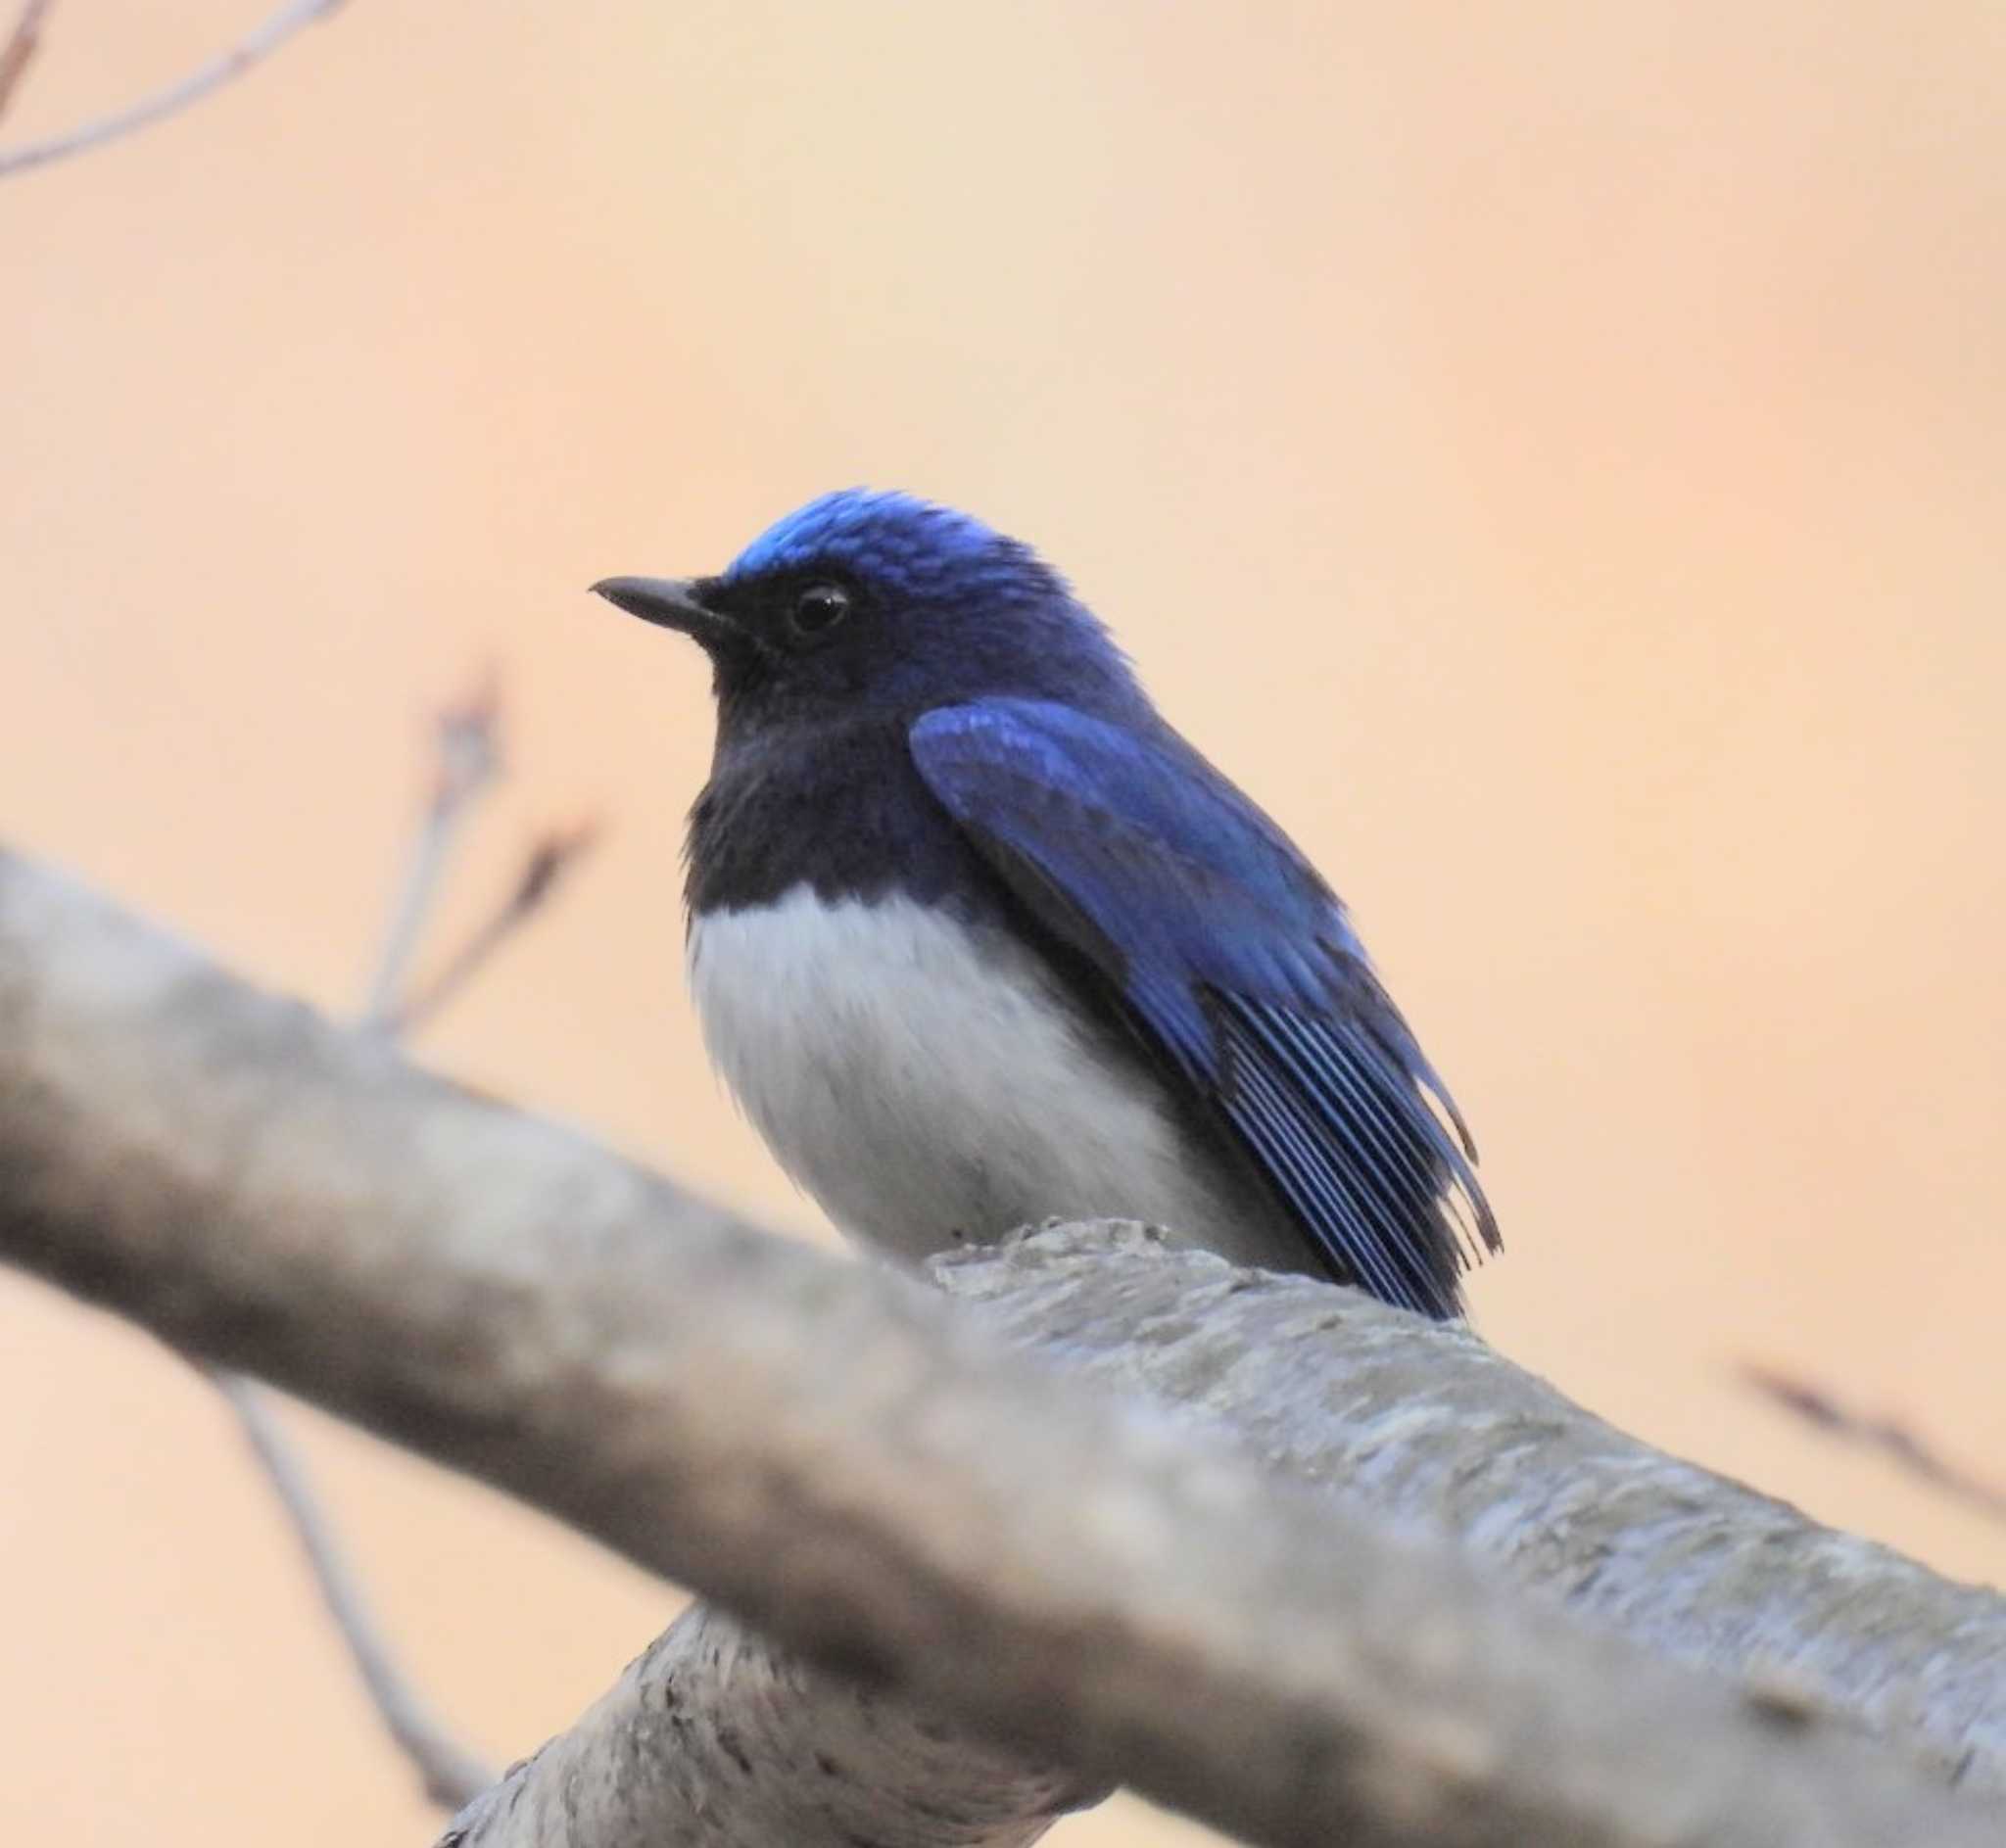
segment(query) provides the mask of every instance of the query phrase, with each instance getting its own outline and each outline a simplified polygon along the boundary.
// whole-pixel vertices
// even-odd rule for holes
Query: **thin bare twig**
[[[434,1017],[478,974],[498,949],[548,903],[564,877],[598,838],[598,823],[588,821],[547,832],[533,844],[515,884],[495,911],[476,926],[432,978],[393,1010],[386,1022],[387,1030],[400,1037],[415,1031]]]
[[[26,0],[5,44],[0,46],[0,116],[4,116],[16,88],[38,48],[41,27],[54,0]]]
[[[230,1406],[256,1461],[273,1489],[310,1565],[312,1576],[378,1715],[396,1742],[420,1775],[427,1797],[448,1812],[455,1812],[492,1784],[496,1774],[452,1736],[416,1694],[387,1647],[357,1580],[345,1562],[326,1515],[264,1390],[245,1376],[203,1369]]]
[[[0,151],[0,175],[26,170],[108,143],[176,114],[252,69],[307,24],[333,15],[345,0],[288,0],[245,37],[187,75],[123,108],[52,136]]]
[[[490,672],[468,697],[440,711],[436,734],[437,762],[434,785],[368,980],[361,1015],[362,1025],[395,1035],[401,1028],[399,998],[414,951],[461,826],[478,799],[502,771],[499,696],[495,676]]]
[[[392,1739],[415,1770],[429,1800],[454,1813],[494,1783],[494,1773],[448,1732],[415,1691],[393,1654],[264,1389],[247,1376],[203,1369],[233,1411],[250,1450],[279,1499],[332,1620],[372,1704]],[[396,998],[464,820],[502,771],[499,696],[492,673],[465,698],[441,710],[435,732],[436,764],[433,784],[365,990],[361,1025],[396,1037],[406,1015]]]
[[[1745,1362],[1741,1369],[1745,1381],[1771,1400],[1826,1434],[1846,1443],[1882,1453],[1906,1471],[1948,1495],[1976,1507],[1995,1519],[2006,1520],[2006,1488],[1947,1459],[1930,1441],[1891,1416],[1867,1414],[1844,1403],[1824,1387],[1759,1364]]]

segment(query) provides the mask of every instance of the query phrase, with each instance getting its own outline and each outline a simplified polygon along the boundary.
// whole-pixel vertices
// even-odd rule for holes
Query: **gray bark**
[[[1448,1535],[1505,1576],[1663,1655],[1740,1678],[1783,1707],[1806,1701],[1917,1748],[1972,1788],[2006,1786],[2006,1605],[1994,1589],[1953,1583],[1883,1545],[1812,1522],[1791,1505],[1642,1444],[1581,1408],[1462,1328],[1428,1330],[1365,1298],[1301,1278],[1219,1271],[1210,1259],[1162,1254],[1158,1262],[1108,1268],[1070,1232],[1045,1233],[1010,1249],[935,1259],[938,1281],[981,1309],[991,1328],[1101,1387],[1163,1405],[1207,1434],[1229,1432],[1237,1444],[1398,1534]]]
[[[1025,1768],[1043,1758],[1080,1780],[1121,1779],[1236,1832],[1273,1843],[1974,1843],[1998,1837],[1997,1813],[1950,1796],[1918,1750],[1995,1786],[2005,1761],[1995,1701],[2006,1625],[1997,1602],[1617,1437],[1475,1342],[1323,1285],[1236,1273],[1214,1258],[1170,1256],[1118,1227],[1053,1232],[940,1267],[977,1315],[901,1277],[767,1238],[565,1130],[478,1099],[238,980],[66,880],[0,855],[0,1256],[130,1316],[211,1362],[246,1369],[549,1510],[651,1568],[695,1586],[822,1667],[786,1699],[790,1758],[696,1791],[694,1805],[767,1804],[820,1726],[855,1729],[863,1688],[905,1709],[898,1730],[967,1763],[945,1729],[988,1740],[983,1789],[1023,1783],[1043,1815],[1060,1786]],[[558,1808],[651,1777],[645,1661],[631,1688],[519,1774],[489,1814],[533,1807],[540,1765],[560,1768]],[[1843,1723],[1825,1723],[1783,1682],[1756,1693],[1666,1664],[1667,1651],[1737,1671],[1758,1661],[1803,1675]],[[675,1839],[673,1808],[573,1840]],[[1595,1614],[1598,1626],[1506,1584],[1515,1575]],[[1443,1528],[1489,1555],[1480,1568],[1438,1543]],[[1908,1756],[1853,1735],[1855,1723],[1908,1746]]]
[[[583,1717],[458,1816],[438,1848],[1028,1848],[1063,1812],[1099,1799],[1105,1787],[980,1742],[913,1707],[814,1669],[712,1605],[691,1606]]]

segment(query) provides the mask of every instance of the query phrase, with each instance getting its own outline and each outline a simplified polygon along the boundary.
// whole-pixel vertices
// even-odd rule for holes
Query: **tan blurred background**
[[[0,838],[62,860],[275,985],[351,1006],[410,817],[428,707],[492,659],[506,677],[515,776],[475,838],[441,935],[489,900],[539,823],[595,811],[612,831],[565,900],[421,1046],[424,1055],[803,1231],[817,1225],[715,1091],[681,990],[677,842],[709,744],[705,678],[693,654],[583,595],[602,573],[715,568],[766,519],[828,485],[905,485],[969,506],[1044,546],[1122,632],[1171,713],[1293,829],[1337,881],[1477,1127],[1510,1248],[1475,1284],[1479,1322],[1500,1346],[1623,1425],[1968,1576],[1997,1575],[2006,1535],[1787,1422],[1735,1385],[1739,1358],[1793,1366],[2006,1472],[1997,1127],[2006,1106],[2002,910],[2006,55],[1994,0],[1501,5],[800,4],[356,0],[235,87],[144,137],[0,185]],[[432,1824],[375,1730],[216,1404],[142,1339],[0,1276],[1,1840],[85,1842],[426,1841]],[[302,1415],[306,1436],[396,1633],[442,1707],[499,1760],[571,1718],[670,1613],[672,1594],[507,1504]],[[0,142],[76,121],[179,73],[252,24],[263,0],[63,0]],[[1193,1835],[1126,1803],[1063,1827],[1068,1848]]]

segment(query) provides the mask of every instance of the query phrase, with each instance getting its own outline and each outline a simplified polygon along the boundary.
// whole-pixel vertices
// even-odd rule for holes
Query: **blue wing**
[[[1373,972],[1339,902],[1276,827],[1171,733],[1145,737],[1063,706],[1029,699],[992,698],[926,713],[911,730],[911,751],[923,781],[1032,916],[1090,971],[1090,979],[1166,1068],[1202,1097],[1273,1189],[1329,1271],[1384,1299],[1438,1317],[1458,1312],[1457,1271],[1482,1248],[1497,1249],[1497,1225],[1471,1168],[1474,1151],[1453,1104]]]

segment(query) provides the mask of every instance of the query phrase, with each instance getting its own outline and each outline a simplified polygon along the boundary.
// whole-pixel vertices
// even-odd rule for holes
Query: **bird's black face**
[[[818,725],[870,717],[902,724],[936,705],[999,692],[1087,704],[1137,697],[1120,653],[1052,571],[1026,547],[966,517],[901,496],[849,492],[814,502],[770,530],[720,576],[689,580],[613,578],[592,587],[623,610],[693,637],[713,661],[722,744],[787,725]]]
[[[633,615],[693,637],[710,656],[722,714],[742,717],[748,705],[797,707],[805,702],[861,700],[884,688],[910,648],[901,648],[891,604],[883,588],[870,586],[855,571],[832,564],[815,563],[768,572],[690,580],[616,578],[593,586],[595,591]]]
[[[851,571],[812,565],[754,577],[703,580],[701,593],[705,606],[727,622],[724,645],[711,651],[722,663],[734,650],[761,658],[770,673],[787,678],[789,669],[829,650],[851,652],[867,649],[882,613],[882,599]]]
[[[800,569],[764,581],[735,582],[722,578],[684,580],[613,577],[594,585],[591,589],[630,614],[693,637],[722,667],[761,658],[772,668],[837,642],[869,602],[869,594],[846,574]]]

